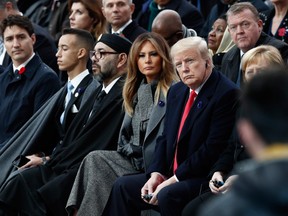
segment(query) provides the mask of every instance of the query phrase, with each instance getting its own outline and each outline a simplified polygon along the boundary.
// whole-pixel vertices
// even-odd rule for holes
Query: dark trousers
[[[29,168],[12,174],[2,186],[0,190],[0,212],[6,212],[6,215],[12,215],[16,214],[23,215],[52,215],[57,216],[67,215],[65,208],[77,171],[77,169],[57,174],[51,169],[45,166],[36,166],[38,167]]]
[[[0,193],[0,212],[5,212],[5,214],[10,216],[15,215],[46,215],[46,209],[44,204],[41,199],[41,198],[36,189],[42,186],[43,182],[45,180],[45,176],[35,175],[35,171],[39,169],[37,167],[19,171],[17,171],[11,174],[10,176],[2,186]],[[31,178],[27,177],[31,175]]]
[[[210,190],[209,190],[205,192],[192,200],[186,205],[184,209],[183,208],[182,216],[187,216],[196,215],[194,216],[198,215],[198,212],[200,208],[204,204],[211,198],[215,196]]]
[[[145,174],[139,174],[133,175],[125,176],[118,178],[114,184],[107,204],[104,210],[103,216],[123,216],[121,215],[130,216],[135,216],[140,215],[141,210],[154,209],[160,211],[161,216],[177,216],[181,215],[182,210],[187,203],[192,199],[199,195],[199,191],[204,179],[192,179],[181,181],[171,185],[164,188],[159,192],[157,197],[158,201],[158,206],[150,205],[144,202],[141,198],[141,189],[144,185],[146,183],[147,179]]]

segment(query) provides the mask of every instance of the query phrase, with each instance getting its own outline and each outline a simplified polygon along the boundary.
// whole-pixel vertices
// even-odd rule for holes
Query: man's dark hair
[[[7,17],[2,21],[1,30],[2,35],[7,27],[10,27],[15,25],[20,27],[21,28],[25,29],[28,33],[28,34],[30,37],[33,33],[34,35],[34,29],[32,24],[28,17],[17,15],[10,15]]]
[[[269,68],[260,72],[252,80],[248,82],[247,86],[244,88],[242,106],[242,118],[247,119],[251,123],[262,138],[267,144],[280,143],[288,143],[288,73],[288,67],[275,67]]]
[[[1,30],[1,32],[2,36],[4,32],[7,27],[18,26],[21,28],[25,29],[28,33],[30,37],[33,33],[34,35],[34,30],[33,26],[31,22],[27,17],[19,15],[10,15],[2,21]]]
[[[62,30],[62,35],[72,34],[77,36],[77,40],[79,43],[79,45],[86,46],[83,48],[86,48],[89,52],[89,50],[93,50],[95,42],[93,37],[91,33],[88,31],[80,29],[74,28],[66,28]]]

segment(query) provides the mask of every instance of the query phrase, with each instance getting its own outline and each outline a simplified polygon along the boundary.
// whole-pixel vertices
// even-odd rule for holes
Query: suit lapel
[[[90,74],[84,77],[84,78],[79,84],[72,95],[70,100],[67,105],[66,110],[67,110],[65,113],[63,123],[63,127],[66,128],[67,121],[70,115],[75,114],[77,114],[81,107],[80,106],[82,96],[85,90],[89,84],[92,80],[93,79],[91,75]],[[68,121],[71,122],[71,120]],[[67,94],[67,89],[66,92]]]
[[[84,77],[84,78],[77,87],[72,95],[72,96],[68,104],[66,109],[70,111],[73,105],[75,104],[76,107],[79,111],[80,107],[80,103],[77,103],[76,105],[76,101],[78,101],[82,99],[81,95],[82,96],[85,90],[89,84],[92,80],[92,78],[90,74]]]
[[[90,118],[89,118],[85,127],[87,128],[89,125],[89,124],[93,123],[94,119],[100,118],[99,117],[99,115],[102,115],[104,109],[105,112],[105,109],[109,109],[109,106],[113,106],[113,103],[121,97],[122,99],[122,93],[123,77],[121,77],[114,85],[107,95],[105,96],[101,102],[101,106],[99,106],[98,110],[96,110]],[[101,91],[102,89],[102,85],[98,87],[97,91],[96,96],[94,99],[94,102]],[[92,103],[92,106],[90,110],[91,112],[94,103]]]
[[[214,70],[206,82],[203,86],[195,100],[186,120],[181,132],[179,139],[179,143],[187,133],[191,131],[193,127],[193,124],[199,116],[205,109],[209,103],[210,99],[213,95],[219,79],[219,77]]]
[[[149,123],[147,127],[146,136],[145,134],[145,139],[147,139],[147,138],[152,132],[159,123],[164,116],[166,111],[166,99],[162,93],[161,94],[159,100],[156,106],[155,105],[152,111],[152,115],[150,117]]]
[[[60,117],[64,110],[64,108],[65,98],[67,93],[67,89],[66,85],[61,88],[58,98],[55,103],[57,108],[56,109],[56,114],[54,116],[54,120],[57,126],[58,130],[59,131],[63,131],[63,126],[60,122]]]

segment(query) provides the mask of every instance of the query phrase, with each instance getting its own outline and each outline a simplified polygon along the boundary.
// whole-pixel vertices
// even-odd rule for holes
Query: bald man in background
[[[198,36],[195,30],[193,29],[189,29],[183,24],[182,23],[180,15],[175,11],[173,10],[167,9],[162,11],[157,15],[153,21],[152,26],[152,31],[161,35],[165,38],[170,47],[175,44],[178,40],[188,37],[194,36]]]

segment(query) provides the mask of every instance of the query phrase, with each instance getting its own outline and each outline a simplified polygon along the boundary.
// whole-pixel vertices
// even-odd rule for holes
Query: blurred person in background
[[[135,4],[133,4],[132,0],[102,0],[103,7],[102,8],[103,13],[106,19],[109,24],[109,33],[113,33],[118,34],[123,37],[125,37],[131,41],[132,42],[141,34],[145,32],[146,32],[146,30],[138,25],[133,19],[132,21],[132,16],[134,12],[135,6]]]
[[[270,0],[273,6],[270,10],[260,13],[260,16],[263,21],[263,31],[269,35],[284,42],[288,43],[288,0]]]
[[[191,28],[194,29],[198,34],[200,31],[204,23],[204,20],[200,11],[192,4],[186,0],[150,0],[145,4],[143,4],[142,9],[139,13],[136,19],[136,20],[139,24],[141,26],[149,31],[151,31],[152,23],[154,19],[158,14],[159,12],[163,10],[168,9],[176,11],[180,15],[182,22],[187,28]]]
[[[69,0],[68,5],[70,13],[69,19],[71,28],[76,28],[83,29],[88,31],[92,34],[95,39],[95,41],[98,39],[101,34],[106,33],[106,21],[105,17],[104,17],[101,9],[102,5],[100,0]]]
[[[167,9],[162,11],[157,15],[153,21],[152,26],[152,32],[158,33],[159,34],[163,37],[164,37],[170,47],[171,47],[179,40],[184,38],[198,35],[194,29],[189,29],[184,25],[182,23],[180,15],[175,11],[173,10]]]

